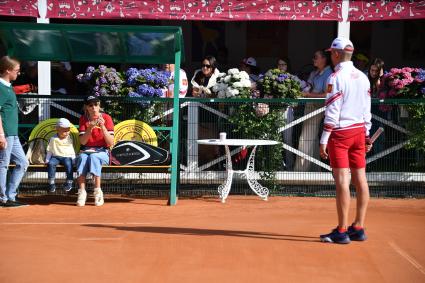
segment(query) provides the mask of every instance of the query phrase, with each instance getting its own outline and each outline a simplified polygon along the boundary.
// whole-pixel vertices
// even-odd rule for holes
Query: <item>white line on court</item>
[[[90,222],[3,222],[5,223],[0,223],[0,225],[150,225],[153,223],[141,222]]]
[[[399,247],[393,242],[388,242],[388,243],[390,246],[392,248],[399,254],[409,262],[417,269],[423,274],[425,275],[425,271],[424,267],[408,254]]]
[[[113,240],[119,240],[123,239],[122,237],[120,238],[81,238],[78,240],[89,241],[99,241],[104,240],[108,241]]]

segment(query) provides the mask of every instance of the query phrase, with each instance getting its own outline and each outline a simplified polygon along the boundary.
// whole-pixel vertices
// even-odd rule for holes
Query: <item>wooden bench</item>
[[[171,177],[171,165],[156,165],[152,166],[148,165],[144,166],[114,165],[106,165],[102,167],[102,183],[106,185],[109,184],[127,184],[131,186],[138,184],[169,184]],[[47,171],[47,165],[43,164],[38,165],[32,164],[28,168],[26,173],[21,183],[43,183],[47,184],[48,180]],[[66,179],[66,175],[64,171],[64,167],[61,165],[57,166],[56,180],[62,182]],[[12,164],[8,168],[12,168],[16,165]],[[76,172],[75,166],[72,171]],[[74,180],[76,179],[76,175],[74,175]]]
[[[171,165],[102,165],[102,173],[113,172],[169,172],[171,168]],[[27,170],[29,172],[42,172],[47,171],[47,164],[30,164]],[[57,165],[57,172],[64,172],[64,165]],[[15,167],[15,164],[9,164],[9,168]],[[74,171],[75,173],[75,166]]]

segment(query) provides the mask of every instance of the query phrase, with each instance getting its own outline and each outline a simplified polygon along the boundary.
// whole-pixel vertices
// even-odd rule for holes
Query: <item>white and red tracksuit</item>
[[[345,136],[347,138],[352,138],[361,133],[363,146],[365,141],[364,136],[368,137],[371,126],[371,108],[370,85],[368,78],[365,74],[353,66],[351,61],[340,62],[335,68],[335,71],[328,79],[327,95],[325,105],[326,107],[323,132],[321,137],[320,144],[328,144],[329,139],[335,138],[338,139],[338,146]],[[346,152],[352,151],[347,144]],[[332,165],[332,155],[330,151],[331,167]],[[328,152],[330,149],[328,145]]]

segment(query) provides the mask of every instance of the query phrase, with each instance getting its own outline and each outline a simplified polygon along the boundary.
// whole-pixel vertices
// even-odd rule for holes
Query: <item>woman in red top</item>
[[[84,115],[80,116],[79,127],[79,138],[81,146],[81,150],[77,160],[78,186],[79,184],[77,206],[84,206],[86,201],[87,195],[85,188],[87,174],[92,174],[94,179],[94,191],[95,205],[100,206],[104,204],[103,194],[101,187],[101,173],[102,165],[109,165],[109,147],[113,146],[114,138],[114,125],[111,117],[107,114],[100,112],[100,101],[98,97],[94,96],[88,96],[85,101],[84,106]]]

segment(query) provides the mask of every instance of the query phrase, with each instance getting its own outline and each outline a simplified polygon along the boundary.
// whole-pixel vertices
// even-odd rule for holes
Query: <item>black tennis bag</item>
[[[156,165],[163,164],[167,162],[169,158],[169,152],[165,149],[148,144],[143,142],[137,141],[121,141],[114,145],[111,151],[111,164],[116,165]]]

